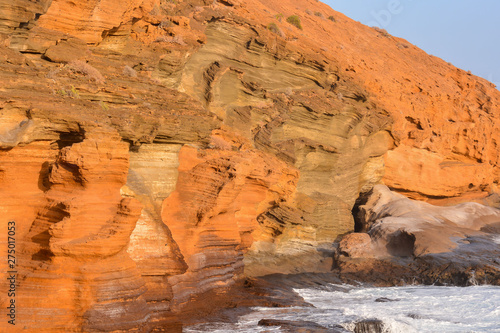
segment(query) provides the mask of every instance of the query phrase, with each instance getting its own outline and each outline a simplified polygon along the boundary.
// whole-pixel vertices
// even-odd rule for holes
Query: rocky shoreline
[[[395,262],[381,260],[369,262],[358,262],[350,267],[347,273],[339,268],[334,269],[328,273],[276,274],[246,280],[242,286],[236,286],[228,295],[231,299],[231,304],[219,303],[215,297],[213,311],[203,316],[189,316],[182,321],[183,328],[188,328],[194,325],[198,327],[202,324],[209,325],[224,323],[237,323],[240,317],[253,313],[253,307],[283,308],[294,307],[312,307],[302,297],[297,294],[296,289],[310,289],[326,291],[345,291],[351,288],[361,288],[403,286],[454,286],[467,287],[485,284],[500,286],[499,279],[500,275],[498,270],[488,266],[477,264],[478,258],[474,258],[467,263],[475,262],[478,276],[488,276],[491,280],[478,280],[476,275],[470,275],[471,267],[460,266],[448,260],[456,258],[452,255],[445,259],[431,256],[427,259],[432,263],[413,262],[407,261],[405,265],[402,261]],[[332,323],[326,327],[312,321],[269,319],[263,314],[258,326],[273,327],[279,326],[285,332],[309,332],[320,333],[347,332],[345,328],[337,323]],[[375,319],[371,320],[364,319],[352,324],[352,331],[358,333],[369,333],[388,332],[384,322]],[[375,302],[394,302],[400,299],[376,298]],[[214,306],[215,304],[225,304],[221,307]],[[442,266],[446,268],[444,272]]]
[[[229,321],[234,322],[239,316],[251,311],[248,307],[276,307],[309,306],[293,289],[311,288],[321,290],[335,290],[336,286],[344,284],[360,287],[381,287],[422,285],[433,286],[460,286],[493,285],[500,286],[500,224],[497,219],[500,213],[497,209],[475,203],[456,206],[441,207],[410,200],[403,196],[392,192],[386,186],[375,186],[363,204],[356,209],[360,225],[366,232],[349,233],[338,243],[333,254],[333,261],[330,271],[323,273],[275,274],[246,279],[243,286],[237,291],[230,292],[237,310],[222,311],[223,315],[215,315],[184,323],[188,325],[201,322],[205,320],[219,322]],[[263,318],[259,324],[265,326],[281,326],[286,332],[344,332],[309,322],[279,320]],[[382,332],[381,322],[359,322],[353,332]],[[375,302],[388,302],[392,300],[381,298]]]

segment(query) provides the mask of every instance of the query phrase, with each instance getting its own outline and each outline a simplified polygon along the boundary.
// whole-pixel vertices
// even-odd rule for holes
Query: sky
[[[358,0],[321,0],[335,10],[340,12],[353,19],[369,26],[377,26],[385,29],[392,35],[403,38],[427,52],[444,60],[458,67],[489,80],[500,88],[500,0]]]

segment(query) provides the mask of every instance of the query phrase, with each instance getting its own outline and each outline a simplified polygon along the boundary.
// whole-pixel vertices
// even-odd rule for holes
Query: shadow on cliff
[[[50,247],[49,245],[51,236],[49,232],[50,226],[61,221],[70,215],[67,211],[67,207],[62,203],[57,203],[57,204],[50,206],[44,210],[42,214],[34,221],[32,226],[30,232],[37,230],[44,230],[37,233],[31,237],[31,241],[39,246],[39,251],[32,255],[32,260],[40,261],[44,261],[49,260],[54,254],[50,251]]]

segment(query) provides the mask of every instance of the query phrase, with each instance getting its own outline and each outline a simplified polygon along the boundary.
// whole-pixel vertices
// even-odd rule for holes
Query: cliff
[[[0,185],[2,235],[6,235],[8,220],[16,224],[16,327],[2,321],[2,329],[37,332],[110,331],[180,331],[181,321],[195,312],[199,315],[232,303],[230,291],[247,277],[274,273],[327,272],[342,259],[335,258],[335,241],[354,231],[368,231],[365,222],[356,221],[353,215],[376,184],[382,184],[411,198],[442,205],[473,200],[494,205],[498,186],[500,93],[491,83],[465,72],[385,32],[359,24],[317,1],[191,0],[187,1],[135,0],[52,1],[0,0]],[[7,258],[7,236],[0,239],[0,255]],[[301,28],[286,21],[291,15],[299,16]],[[2,297],[0,306],[5,309],[10,299]],[[3,278],[0,292],[9,288]]]

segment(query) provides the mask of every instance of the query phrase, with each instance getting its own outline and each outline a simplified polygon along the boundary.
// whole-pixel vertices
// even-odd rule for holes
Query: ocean
[[[421,286],[387,287],[380,288],[355,287],[348,285],[329,285],[325,288],[315,289],[295,289],[312,307],[272,308],[253,308],[252,312],[239,317],[235,323],[213,322],[188,327],[183,331],[192,333],[205,332],[221,333],[238,332],[281,332],[279,327],[263,327],[256,324],[262,319],[272,319],[313,322],[328,328],[342,329],[346,332],[353,332],[355,323],[367,319],[377,319],[383,322],[385,332],[398,333],[431,333],[500,332],[500,287],[484,285],[465,287]]]

